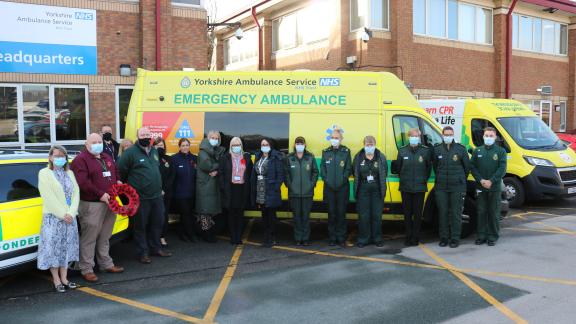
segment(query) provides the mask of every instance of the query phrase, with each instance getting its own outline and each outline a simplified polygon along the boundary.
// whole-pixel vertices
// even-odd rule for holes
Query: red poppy
[[[140,203],[138,194],[134,188],[127,184],[113,184],[108,193],[110,195],[109,204],[110,209],[117,214],[129,216],[131,217],[135,215],[139,207]],[[122,202],[119,198],[124,197],[128,199],[128,203],[124,204]]]
[[[245,165],[246,163],[245,159],[243,157],[240,161],[241,165]]]

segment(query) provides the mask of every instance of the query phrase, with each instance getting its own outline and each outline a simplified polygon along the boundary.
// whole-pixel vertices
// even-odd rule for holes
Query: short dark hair
[[[487,126],[489,127],[485,127],[484,129],[484,133],[487,132],[495,132],[493,133],[497,134],[497,132],[495,128],[493,127]]]
[[[181,146],[183,142],[187,142],[190,146],[191,145],[190,140],[187,138],[181,138],[178,143],[179,148]]]
[[[454,132],[454,131],[453,127],[449,126],[445,126],[442,131],[443,134],[445,132],[443,131],[449,130]]]
[[[304,137],[300,136],[299,136],[295,139],[295,143],[300,144],[305,144],[306,142]]]
[[[155,138],[154,141],[153,145],[156,145],[160,143],[163,143],[166,148],[166,145],[165,140],[161,137],[159,136]]]

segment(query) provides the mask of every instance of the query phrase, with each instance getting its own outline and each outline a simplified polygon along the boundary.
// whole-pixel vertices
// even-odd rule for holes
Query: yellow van
[[[38,189],[38,172],[47,165],[47,154],[23,153],[14,154],[0,154],[0,277],[15,272],[20,269],[33,266],[36,260],[40,229],[42,221],[42,202]],[[124,232],[128,226],[128,219],[124,216],[118,216],[113,230],[114,240],[120,239],[119,234]]]
[[[473,148],[483,144],[483,128],[488,126],[496,128],[498,135],[498,140],[508,153],[508,169],[504,182],[511,207],[521,207],[525,201],[531,201],[549,197],[567,197],[576,195],[576,153],[567,147],[529,107],[513,100],[499,99],[463,99],[461,100],[420,100],[422,107],[436,119],[442,127],[448,125],[454,127],[457,140],[468,147]]]
[[[417,101],[397,77],[389,73],[329,71],[268,71],[264,72],[162,71],[148,71],[139,69],[128,112],[126,126],[126,136],[135,140],[137,129],[142,126],[149,127],[153,136],[159,136],[165,139],[168,153],[176,153],[179,138],[190,138],[192,145],[192,151],[197,154],[199,143],[209,130],[219,130],[222,135],[222,144],[227,147],[233,136],[241,136],[246,151],[253,153],[260,149],[260,139],[264,136],[273,139],[275,146],[284,153],[292,151],[291,146],[296,136],[305,136],[308,148],[316,157],[319,164],[322,150],[329,146],[329,136],[335,125],[342,127],[344,137],[343,144],[351,149],[352,156],[363,147],[362,139],[367,135],[375,135],[378,148],[385,153],[389,161],[396,159],[398,148],[408,144],[408,129],[419,128],[422,132],[422,142],[430,146],[441,142],[440,128],[431,116],[421,109]],[[403,219],[398,175],[389,174],[383,219],[396,220]],[[326,218],[326,209],[322,202],[323,182],[319,181],[315,191],[312,218]],[[474,189],[466,200],[465,221],[470,224],[475,214]],[[426,219],[432,221],[435,215],[433,199],[428,199],[426,203]],[[284,217],[291,217],[286,203],[277,215]],[[348,217],[352,219],[356,218],[354,203],[350,203]],[[258,212],[247,212],[247,216],[259,216]],[[429,188],[433,187],[434,178],[429,179]],[[287,198],[286,188],[283,188],[283,199]],[[464,232],[472,230],[469,225]]]

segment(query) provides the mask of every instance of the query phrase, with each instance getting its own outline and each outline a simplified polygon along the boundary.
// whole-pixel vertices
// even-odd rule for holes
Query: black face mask
[[[151,138],[140,138],[142,139],[138,139],[138,143],[143,147],[149,147],[151,142]]]
[[[112,134],[108,132],[106,133],[104,133],[103,136],[103,140],[107,141],[111,141],[112,139]]]
[[[161,147],[157,148],[158,153],[160,156],[164,156],[166,152],[165,153],[165,148],[159,148]]]

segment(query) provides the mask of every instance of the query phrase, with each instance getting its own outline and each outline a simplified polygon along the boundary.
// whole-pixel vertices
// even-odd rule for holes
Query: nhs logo
[[[93,20],[94,18],[94,17],[93,13],[81,12],[75,12],[75,19],[80,20]]]
[[[340,86],[340,78],[320,78],[319,86]]]

